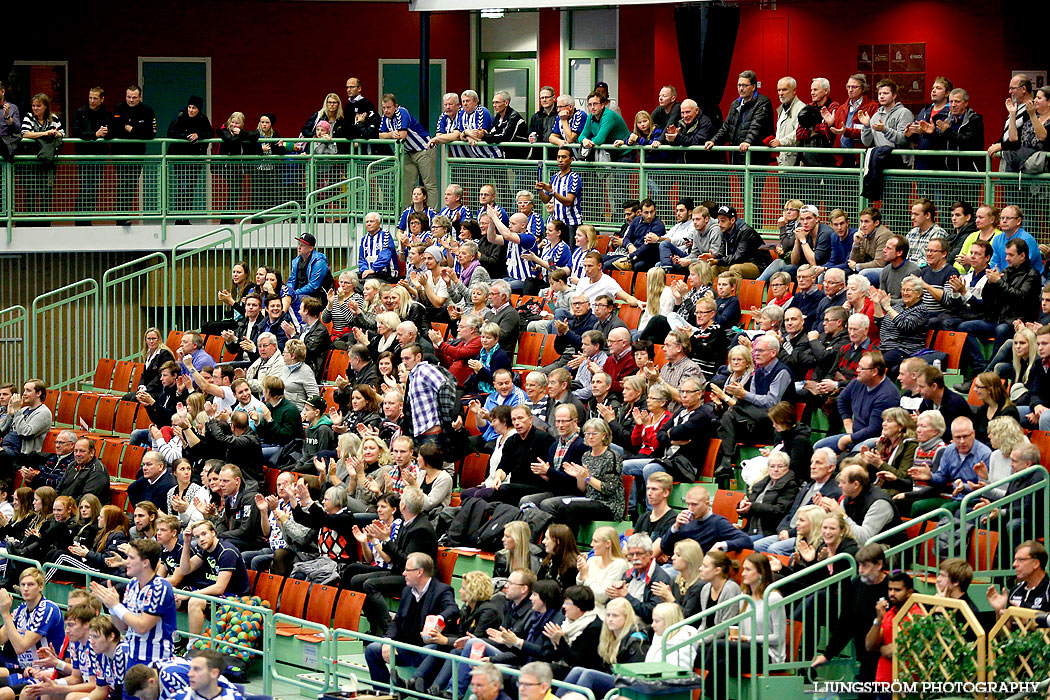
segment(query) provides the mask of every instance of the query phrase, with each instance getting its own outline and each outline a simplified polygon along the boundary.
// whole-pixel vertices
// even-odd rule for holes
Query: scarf
[[[480,263],[479,260],[475,259],[468,265],[459,272],[459,279],[464,285],[468,284],[473,272]]]
[[[565,639],[569,644],[573,644],[582,632],[593,621],[599,617],[594,609],[586,612],[575,621],[566,619],[561,624],[562,631]]]

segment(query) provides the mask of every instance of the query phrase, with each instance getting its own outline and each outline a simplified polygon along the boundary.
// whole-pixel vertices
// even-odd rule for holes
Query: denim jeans
[[[795,538],[791,537],[784,540],[780,540],[777,535],[770,535],[752,541],[755,551],[760,552],[788,556],[794,551],[795,542]]]

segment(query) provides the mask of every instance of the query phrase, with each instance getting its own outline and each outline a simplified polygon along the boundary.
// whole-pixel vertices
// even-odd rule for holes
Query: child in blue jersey
[[[8,591],[0,589],[0,614],[3,620],[3,627],[0,631],[0,643],[9,642],[17,655],[17,663],[23,670],[29,669],[38,658],[38,650],[45,647],[60,648],[65,636],[63,613],[56,603],[43,598],[44,573],[36,567],[29,567],[20,574],[19,585],[23,601],[12,613],[13,599]],[[21,674],[11,674],[7,668],[0,669],[0,679],[6,686],[0,690],[0,700],[13,700],[17,691],[30,682],[30,678]]]
[[[127,631],[125,644],[131,663],[147,663],[154,660],[170,658],[172,651],[174,634],[176,630],[176,604],[174,590],[171,583],[156,574],[162,548],[155,540],[135,539],[126,552],[126,571],[131,580],[124,592],[123,599],[109,581],[105,587],[98,582],[92,582],[91,591],[109,611],[118,630]]]
[[[167,661],[154,662],[148,665],[136,665],[127,670],[124,681],[125,700],[179,700],[191,684],[191,661],[185,658],[175,657]],[[224,693],[235,692],[239,695],[225,695],[226,700],[236,697],[240,698],[238,687],[220,674],[215,682]],[[212,650],[201,650],[193,653],[193,658],[202,657],[209,660],[209,666],[216,663],[216,657],[221,663],[221,655]]]
[[[93,656],[89,642],[90,623],[98,616],[98,610],[92,605],[83,603],[70,606],[65,615],[66,644],[58,654],[51,647],[44,647],[38,650],[38,659],[28,673],[36,682],[22,690],[21,698],[36,698],[42,695],[81,697],[92,692],[96,686],[92,680]],[[72,592],[88,596],[83,590]],[[70,600],[75,600],[71,593]]]
[[[129,666],[127,656],[127,648],[121,641],[121,635],[110,615],[100,615],[91,622],[89,628],[89,642],[92,654],[92,667],[90,679],[95,683],[95,689],[86,696],[86,700],[104,700],[121,697],[124,677]]]

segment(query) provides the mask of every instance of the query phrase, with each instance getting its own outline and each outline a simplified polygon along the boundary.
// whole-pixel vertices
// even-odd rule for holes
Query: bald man
[[[486,239],[491,243],[505,245],[507,274],[506,281],[510,286],[513,293],[521,293],[524,288],[524,281],[534,276],[534,267],[524,257],[525,253],[537,253],[537,237],[528,231],[528,217],[520,212],[510,215],[509,225],[504,225],[495,206],[490,204],[486,212],[490,222]]]
[[[710,118],[703,114],[696,102],[690,98],[681,102],[681,118],[674,123],[669,125],[657,141],[652,144],[655,149],[665,146],[689,147],[702,146],[714,136],[715,128]],[[673,162],[681,162],[692,164],[711,161],[710,154],[698,151],[672,155]]]

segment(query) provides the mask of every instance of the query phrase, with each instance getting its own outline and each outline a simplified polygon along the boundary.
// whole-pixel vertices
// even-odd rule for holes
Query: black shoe
[[[425,681],[423,677],[419,676],[414,676],[408,680],[408,687],[417,693],[421,694],[425,692]]]
[[[963,382],[955,385],[952,389],[958,393],[964,396],[968,396],[973,382],[975,378],[971,378]]]

